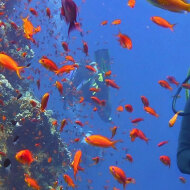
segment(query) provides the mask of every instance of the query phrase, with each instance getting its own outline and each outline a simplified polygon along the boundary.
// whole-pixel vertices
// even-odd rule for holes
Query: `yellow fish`
[[[168,10],[174,12],[183,12],[185,11],[190,12],[190,4],[186,2],[188,1],[184,0],[147,0],[147,1],[155,6],[159,7],[160,8]]]

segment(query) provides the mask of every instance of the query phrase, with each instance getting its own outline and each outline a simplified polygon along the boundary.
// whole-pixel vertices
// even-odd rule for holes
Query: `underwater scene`
[[[188,190],[190,183],[190,100],[189,96],[190,84],[190,36],[190,2],[183,0],[81,0],[0,0],[0,190],[61,190],[65,189],[92,190]]]

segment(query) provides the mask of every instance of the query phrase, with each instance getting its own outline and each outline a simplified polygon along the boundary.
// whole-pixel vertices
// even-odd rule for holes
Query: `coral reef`
[[[61,141],[59,134],[52,125],[50,121],[54,120],[52,117],[52,112],[48,110],[42,114],[40,111],[40,103],[36,100],[31,92],[22,93],[22,97],[18,99],[16,98],[18,92],[16,93],[13,87],[5,77],[4,75],[0,75],[0,89],[1,93],[0,100],[1,113],[0,116],[0,151],[4,152],[7,156],[0,156],[1,161],[2,165],[5,158],[9,158],[11,162],[11,171],[6,173],[4,166],[0,167],[0,187],[2,190],[6,189],[15,189],[21,190],[29,189],[24,181],[24,173],[28,173],[31,177],[37,180],[42,189],[49,189],[49,186],[53,186],[53,183],[57,180],[59,175],[64,173],[69,166],[70,160],[70,153],[67,149],[66,145]],[[19,151],[24,149],[29,149],[33,154],[35,161],[29,166],[25,166],[18,162],[15,158],[15,154]],[[14,146],[13,141],[15,136],[19,136],[19,141]],[[34,100],[37,104],[35,108],[30,104],[30,100]],[[48,162],[49,157],[51,157],[52,162]],[[2,115],[5,119],[1,119]]]

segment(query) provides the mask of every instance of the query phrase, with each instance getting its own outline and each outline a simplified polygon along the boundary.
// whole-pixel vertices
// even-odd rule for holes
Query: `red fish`
[[[78,120],[75,121],[76,124],[81,126],[82,127],[85,125],[80,121]]]
[[[163,87],[167,89],[172,90],[172,88],[167,81],[163,80],[159,80],[158,83]]]
[[[168,141],[163,141],[157,144],[159,145],[156,146],[160,147],[168,143]]]
[[[97,71],[94,67],[90,65],[86,65],[85,67],[90,71],[94,72],[95,74]]]
[[[46,14],[49,18],[49,20],[51,16],[51,12],[49,8],[46,8]]]
[[[83,51],[86,55],[87,57],[88,55],[88,46],[87,42],[83,41]]]
[[[68,44],[67,42],[63,41],[62,44],[63,49],[67,52],[69,51]]]
[[[65,174],[64,173],[63,177],[65,181],[68,185],[69,186],[73,188],[77,187],[76,186],[73,181],[71,177],[69,175]]]
[[[27,174],[24,174],[25,178],[26,179],[24,179],[28,186],[28,187],[32,187],[32,189],[36,190],[40,190],[41,189],[36,180],[32,178]]]
[[[77,29],[79,30],[80,27],[77,24],[76,26],[77,21],[76,21],[78,10],[77,6],[73,0],[62,0],[61,15],[62,16],[64,17],[67,24],[69,24],[68,35],[69,35],[72,30]]]
[[[170,157],[163,155],[161,156],[160,157],[160,161],[164,164],[169,166],[170,168],[171,162]]]
[[[23,164],[27,164],[30,165],[34,160],[34,159],[31,152],[29,151],[31,150],[25,149],[27,150],[22,150],[16,153],[15,157],[17,161]]]
[[[132,42],[130,38],[126,35],[121,33],[120,31],[118,35],[117,34],[118,40],[119,41],[121,46],[124,48],[126,48],[130,50],[132,49]]]
[[[126,104],[125,107],[126,111],[131,112],[129,113],[133,112],[133,108],[132,105],[128,104]]]
[[[113,80],[109,79],[105,79],[106,85],[109,86],[113,87],[114,88],[119,89],[120,88]]]
[[[176,81],[175,77],[171,76],[167,76],[167,80],[171,83],[176,85],[177,86],[180,84],[178,83],[180,82]]]
[[[141,96],[141,100],[144,105],[144,107],[148,107],[149,106],[149,102],[147,98],[145,96]]]
[[[79,163],[81,162],[82,152],[81,150],[78,150],[75,154],[73,162],[73,166],[75,181],[76,179],[76,175],[78,172]]]
[[[138,125],[136,124],[142,121],[144,121],[144,119],[142,118],[137,118],[132,120],[131,119],[131,123]]]
[[[106,103],[105,100],[101,100],[98,98],[94,96],[89,97],[96,103],[102,106],[105,106]]]
[[[133,159],[131,155],[130,154],[126,154],[126,158],[129,162],[133,162]]]
[[[33,8],[31,8],[29,9],[32,14],[36,16],[38,16],[38,15],[37,11]]]
[[[140,129],[135,128],[131,130],[130,133],[131,141],[133,142],[136,138],[137,137],[138,137],[143,140],[147,142],[148,142],[149,139],[145,136],[145,135]]]

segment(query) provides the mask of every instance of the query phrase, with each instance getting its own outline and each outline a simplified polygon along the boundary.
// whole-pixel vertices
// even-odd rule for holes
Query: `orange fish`
[[[131,112],[129,113],[133,112],[133,108],[132,105],[128,104],[126,104],[125,107],[126,111]]]
[[[137,118],[132,120],[131,119],[131,123],[138,125],[136,124],[142,121],[144,121],[144,119],[142,118]]]
[[[53,120],[52,123],[53,126],[57,126],[58,124],[57,120]]]
[[[141,100],[144,106],[144,107],[148,107],[149,105],[149,101],[148,100],[145,96],[141,96]]]
[[[113,140],[109,139],[108,138],[101,135],[93,135],[86,137],[85,140],[88,144],[99,147],[106,148],[112,147],[112,148],[116,149],[115,145],[117,142],[121,142],[121,140],[111,141]]]
[[[169,121],[169,127],[173,127],[173,126],[175,123],[177,119],[178,115],[181,111],[178,111]]]
[[[128,0],[128,6],[132,8],[134,8],[136,3],[136,0]]]
[[[90,71],[94,72],[95,74],[97,71],[94,67],[90,65],[86,65],[85,67]]]
[[[82,103],[84,101],[84,97],[80,97],[79,103]]]
[[[82,151],[80,150],[78,150],[75,154],[73,162],[73,166],[75,181],[76,179],[76,175],[78,172],[78,168],[80,161],[81,163]]]
[[[105,21],[102,21],[100,25],[103,25],[101,26],[106,25],[107,25],[108,21],[107,20],[103,20]]]
[[[109,71],[105,72],[105,77],[107,77],[111,75],[112,71],[110,69]]]
[[[74,64],[72,65],[65,65],[55,72],[56,74],[57,75],[65,73],[69,73],[73,70],[75,69],[75,65]]]
[[[22,150],[16,153],[15,157],[17,161],[23,164],[25,164],[30,165],[34,160],[34,159],[31,152],[29,151],[31,150],[26,149],[24,150]]]
[[[167,81],[163,80],[159,80],[158,83],[163,87],[167,89],[172,90],[172,88]]]
[[[72,56],[68,55],[66,56],[65,57],[66,62],[67,61],[72,61],[70,62],[76,63],[76,62]]]
[[[40,190],[40,187],[35,179],[31,178],[28,174],[24,174],[25,178],[26,179],[24,179],[28,186],[29,187],[33,188],[35,190]]]
[[[118,106],[117,109],[118,112],[123,112],[124,109],[123,106]]]
[[[43,56],[39,61],[40,65],[41,64],[47,69],[53,72],[57,72],[58,70],[58,68],[56,64],[50,59],[45,56]]]
[[[31,8],[29,9],[32,14],[36,16],[38,16],[38,15],[37,11],[33,8]]]
[[[49,18],[49,20],[51,16],[51,12],[49,8],[46,8],[46,14]]]
[[[153,108],[146,106],[144,106],[144,110],[148,113],[156,117],[160,117],[159,116],[155,111]]]
[[[188,83],[183,83],[181,86],[186,89],[190,89],[190,84]]]
[[[150,18],[154,23],[165,28],[170,28],[171,31],[173,31],[173,26],[174,28],[175,24],[171,24],[166,20],[161,17],[157,16],[154,16]]]
[[[139,129],[135,128],[131,130],[130,133],[131,141],[133,142],[135,139],[137,137],[147,142],[148,142],[149,139],[145,136],[145,134]]]
[[[163,155],[161,156],[160,157],[160,161],[164,164],[169,166],[170,168],[171,162],[170,157]]]
[[[37,102],[33,100],[30,100],[30,105],[31,103],[32,107],[36,107],[37,106]]]
[[[117,19],[111,22],[113,23],[110,24],[114,25],[118,25],[121,24],[121,20],[119,19]]]
[[[92,159],[94,162],[93,166],[94,165],[95,165],[99,163],[100,159],[101,158],[97,156],[97,157],[92,158]]]
[[[125,190],[127,184],[130,183],[135,183],[135,179],[131,178],[128,179],[126,176],[125,172],[120,168],[115,166],[110,166],[109,169],[111,173],[114,177],[119,183],[123,184],[123,186],[124,190]]]
[[[26,38],[30,40],[34,43],[36,41],[33,39],[33,35],[40,31],[41,29],[41,27],[39,26],[36,28],[34,28],[34,27],[30,21],[28,20],[29,16],[25,18],[22,18],[23,24],[24,33]]]
[[[124,48],[126,48],[130,50],[132,49],[132,42],[130,38],[126,35],[121,33],[120,31],[118,35],[117,34],[118,40],[119,41],[121,46]]]
[[[57,88],[60,94],[62,95],[63,93],[63,85],[58,81],[57,80],[55,84],[54,84]]]
[[[89,97],[96,103],[100,105],[101,106],[105,106],[106,103],[105,100],[101,100],[98,98],[94,96]]]
[[[186,2],[188,1],[182,0],[149,0],[147,1],[157,7],[171,11],[176,12],[183,12],[185,11],[190,12],[190,4],[188,3]]]
[[[65,174],[64,173],[63,177],[65,181],[68,185],[69,186],[73,188],[77,187],[76,186],[73,181],[71,177],[69,175]]]
[[[95,92],[100,92],[101,89],[99,88],[95,88],[93,87],[89,89],[90,91]]]
[[[0,53],[0,66],[9,70],[15,71],[20,79],[22,79],[21,75],[20,74],[21,70],[22,70],[27,66],[18,66],[18,63],[9,56],[3,53]]]
[[[115,126],[111,128],[110,129],[112,133],[111,140],[115,135],[118,127],[116,126]]]
[[[49,97],[49,93],[45,93],[42,98],[41,101],[41,107],[40,108],[41,112],[44,112],[47,106],[48,101]]]
[[[105,79],[106,85],[109,86],[113,87],[114,88],[119,89],[120,88],[113,80],[109,79]]]

